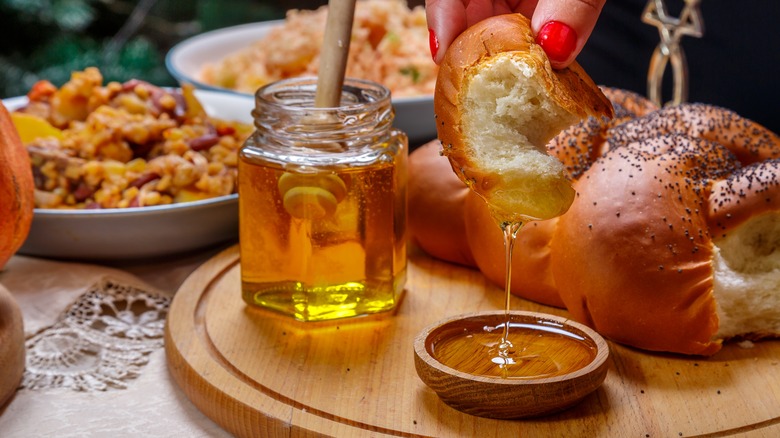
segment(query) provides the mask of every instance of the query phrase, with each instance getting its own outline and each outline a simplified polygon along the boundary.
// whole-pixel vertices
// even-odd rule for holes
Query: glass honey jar
[[[253,114],[256,130],[239,151],[238,173],[240,261],[242,296],[246,303],[286,314],[303,321],[331,320],[390,311],[399,303],[406,280],[407,167],[408,143],[406,135],[392,126],[394,114],[388,89],[376,83],[347,78],[342,89],[340,106],[331,108],[314,107],[317,78],[294,78],[269,84],[257,90]]]

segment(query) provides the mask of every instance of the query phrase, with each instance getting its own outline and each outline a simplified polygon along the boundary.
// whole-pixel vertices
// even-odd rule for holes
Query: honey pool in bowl
[[[607,371],[608,346],[602,337],[588,327],[562,317],[542,313],[518,311],[495,311],[456,316],[434,324],[421,332],[415,340],[415,364],[418,375],[447,404],[465,413],[492,418],[519,418],[539,416],[557,412],[573,405],[598,388],[605,379]],[[505,333],[511,344],[508,351],[499,347]],[[506,323],[509,329],[504,332]]]

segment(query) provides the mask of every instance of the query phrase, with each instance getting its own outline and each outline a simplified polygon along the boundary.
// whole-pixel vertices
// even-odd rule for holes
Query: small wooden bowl
[[[540,330],[538,336],[571,336],[593,353],[573,358],[573,349],[565,349],[560,358],[572,354],[573,363],[578,362],[577,367],[563,374],[544,377],[506,378],[472,374],[444,365],[436,355],[436,346],[456,336],[462,336],[465,330],[480,330],[484,326],[495,327],[506,322],[506,313],[502,311],[492,311],[457,316],[436,323],[422,331],[416,338],[414,343],[416,371],[423,382],[436,392],[442,401],[456,409],[469,414],[498,419],[510,419],[539,416],[557,412],[573,405],[598,388],[605,379],[607,371],[608,345],[602,337],[586,326],[559,316],[535,312],[513,311],[509,313],[511,326],[527,326]],[[463,356],[468,360],[473,354],[467,353]]]

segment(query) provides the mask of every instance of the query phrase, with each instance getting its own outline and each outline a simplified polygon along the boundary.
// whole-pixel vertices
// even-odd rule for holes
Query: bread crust
[[[729,233],[749,220],[763,214],[780,211],[780,160],[774,159],[745,166],[724,179],[718,181],[714,184],[709,198],[708,225],[714,239],[723,238]]]
[[[440,143],[434,140],[415,149],[409,156],[408,167],[409,180],[408,185],[408,224],[411,237],[416,244],[428,254],[446,261],[468,266],[475,266],[475,261],[470,246],[465,238],[466,230],[464,212],[466,199],[470,191],[468,187],[459,180],[451,170],[448,160],[442,156]]]
[[[578,179],[608,148],[607,140],[610,129],[634,119],[651,113],[659,109],[653,102],[631,91],[605,87],[601,87],[602,92],[612,102],[614,113],[613,118],[601,117],[591,117],[564,130],[547,145],[548,151],[562,162],[566,168],[568,176],[572,179]]]
[[[617,146],[664,134],[676,133],[695,138],[703,138],[723,145],[736,155],[740,162],[745,165],[780,157],[780,150],[777,146],[780,142],[780,137],[762,126],[737,114],[729,109],[702,103],[689,103],[664,108],[651,113],[644,117],[616,125],[608,134],[610,144]]]
[[[548,220],[528,222],[517,235],[511,265],[512,272],[511,293],[536,302],[560,308],[565,307],[556,287],[550,268],[551,258],[550,236],[554,230],[559,218],[553,218]],[[469,192],[466,197],[464,216],[466,227],[465,236],[476,266],[491,282],[500,288],[505,287],[506,271],[505,254],[503,250],[503,233],[496,225],[484,200],[473,192]]]
[[[615,113],[615,119],[627,116],[631,118],[641,117],[660,109],[654,102],[632,91],[617,88],[605,87],[601,87],[602,92],[612,103]]]
[[[726,148],[705,140],[676,135],[664,135],[612,149],[597,161],[588,173],[575,184],[579,198],[567,214],[561,217],[552,238],[553,261],[552,270],[561,298],[576,320],[586,322],[604,335],[619,342],[647,349],[708,355],[720,350],[720,340],[713,339],[719,325],[713,295],[712,243],[703,209],[707,205],[710,181],[721,178],[740,167],[738,161]]]

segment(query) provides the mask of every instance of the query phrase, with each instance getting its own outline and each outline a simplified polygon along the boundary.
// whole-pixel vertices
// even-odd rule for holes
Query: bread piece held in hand
[[[575,195],[560,161],[545,152],[547,143],[563,129],[589,116],[611,118],[613,113],[611,103],[576,62],[564,70],[553,70],[543,49],[534,42],[529,20],[520,14],[508,14],[489,18],[469,28],[457,38],[447,51],[440,67],[434,98],[438,136],[456,174],[486,201],[498,223],[548,219],[562,214],[570,207]]]

